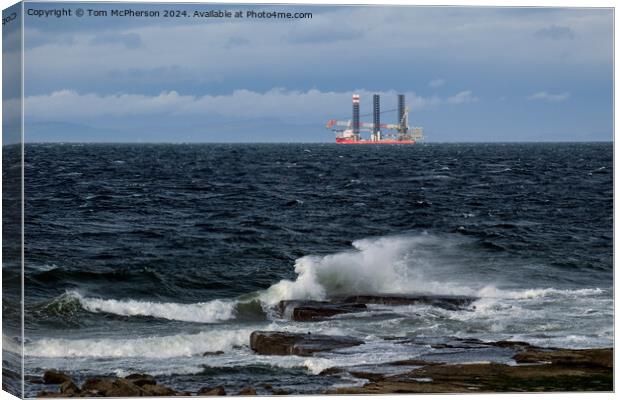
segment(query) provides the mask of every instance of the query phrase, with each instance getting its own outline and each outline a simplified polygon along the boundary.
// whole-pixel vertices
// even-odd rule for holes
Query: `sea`
[[[122,377],[135,372],[153,374],[158,382],[178,390],[193,391],[222,384],[230,394],[251,385],[261,394],[269,394],[265,386],[300,394],[317,393],[337,387],[364,384],[348,374],[321,374],[330,367],[370,367],[405,359],[441,359],[446,362],[477,361],[475,351],[449,352],[427,342],[456,338],[525,341],[538,346],[584,348],[613,346],[613,143],[488,143],[345,146],[330,144],[26,144],[25,149],[25,388],[27,397],[47,388],[36,381],[47,368],[65,371],[79,383],[91,376]],[[465,295],[478,298],[469,308],[454,310],[424,304],[400,306],[371,305],[366,311],[313,322],[296,322],[274,311],[279,301],[290,299],[329,299],[338,295],[371,293]],[[250,333],[256,330],[282,331],[351,336],[364,340],[363,345],[308,357],[257,355],[249,347]],[[4,333],[4,354],[21,351],[19,339]],[[19,282],[18,271],[4,271],[5,280]],[[513,362],[506,353],[493,354],[495,362]],[[2,368],[16,368],[8,359]]]

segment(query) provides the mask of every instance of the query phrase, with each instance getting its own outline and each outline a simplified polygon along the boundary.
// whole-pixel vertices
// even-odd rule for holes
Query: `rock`
[[[237,395],[245,396],[256,395],[258,395],[257,394],[256,390],[252,387],[244,387],[239,391]]]
[[[117,379],[113,382],[113,387],[102,394],[108,397],[125,397],[142,396],[143,392],[140,387],[125,379],[121,378]]]
[[[70,381],[71,379],[69,376],[63,373],[56,370],[46,370],[43,376],[43,380],[45,384],[60,384],[66,381]]]
[[[521,341],[515,341],[499,340],[501,341],[491,342],[483,342],[483,343],[498,347],[515,347],[528,348],[532,347],[529,343]]]
[[[68,397],[74,396],[79,394],[80,393],[80,389],[75,385],[73,381],[69,380],[64,382],[60,385],[60,392]]]
[[[87,378],[81,387],[81,391],[95,394],[101,392],[103,392],[114,387],[111,380],[107,379],[93,377],[91,378]]]
[[[215,356],[224,354],[224,351],[215,351],[211,352],[207,351],[208,352],[204,352],[202,355],[206,357],[207,356]]]
[[[376,377],[370,382],[361,387],[340,388],[327,392],[342,394],[430,393],[500,392],[601,391],[613,391],[613,349],[598,349],[578,350],[560,349],[548,350],[542,351],[527,350],[514,358],[535,362],[545,361],[547,363],[516,366],[492,363],[452,364],[433,364],[414,369],[406,373]]]
[[[173,396],[177,394],[175,390],[161,385],[153,384],[146,384],[141,387],[145,396]]]
[[[305,204],[304,203],[303,201],[296,199],[292,200],[291,200],[285,203],[286,206],[291,207],[301,205]]]
[[[319,373],[320,376],[333,375],[338,375],[342,374],[346,372],[346,370],[340,367],[330,367],[323,370]]]
[[[288,355],[311,356],[313,353],[361,345],[364,341],[348,336],[337,336],[294,333],[270,331],[255,331],[251,333],[250,342],[250,347],[259,354],[266,355]]]
[[[530,350],[517,354],[513,358],[519,363],[532,363],[549,362],[556,365],[575,366],[579,366],[587,368],[613,368],[613,349],[609,348],[604,349],[583,349],[579,350],[559,349],[552,351],[544,351]]]
[[[128,380],[123,378],[120,378],[113,381],[109,379],[97,378],[89,378],[83,383],[81,390],[89,397],[95,396],[118,397],[126,397],[139,396],[144,393],[142,389]]]
[[[291,394],[287,391],[282,389],[276,389],[272,391],[273,395],[286,395]]]
[[[273,386],[271,384],[265,383],[261,385],[263,386],[263,387],[268,390],[272,390],[273,388]]]
[[[135,373],[127,376],[123,379],[126,379],[132,383],[136,385],[141,387],[145,385],[156,385],[157,383],[153,376],[147,374],[143,374]]]
[[[380,304],[385,305],[399,305],[426,304],[450,310],[458,310],[466,308],[479,298],[474,297],[455,295],[402,295],[380,294],[374,295],[353,295],[338,299],[336,300],[346,303]]]
[[[351,313],[363,311],[367,309],[365,304],[350,302],[337,303],[325,301],[299,300],[284,300],[279,302],[278,307],[281,315],[297,321],[310,321],[323,319],[340,314]]]
[[[197,393],[198,396],[225,396],[226,392],[223,386],[218,386],[213,388],[205,387],[201,388]]]

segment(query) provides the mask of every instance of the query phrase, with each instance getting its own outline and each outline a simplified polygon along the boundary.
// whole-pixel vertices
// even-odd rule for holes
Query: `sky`
[[[175,10],[206,11],[214,9],[312,12],[312,19],[289,20],[188,18],[54,17],[25,16],[25,138],[31,142],[332,142],[335,134],[324,127],[328,119],[351,119],[351,94],[360,93],[362,114],[371,112],[372,94],[379,93],[384,111],[395,108],[397,93],[404,93],[411,109],[410,124],[424,127],[426,142],[593,141],[613,141],[613,14],[611,9],[366,6],[304,6],[188,5],[174,4]],[[119,8],[119,4],[89,4],[26,3],[26,10],[48,10],[62,8],[104,10]],[[136,4],[129,7],[136,10],[164,10],[168,6]],[[5,107],[17,107],[18,98],[5,97]],[[385,113],[381,122],[396,122],[394,113]],[[20,49],[5,48],[5,57]]]

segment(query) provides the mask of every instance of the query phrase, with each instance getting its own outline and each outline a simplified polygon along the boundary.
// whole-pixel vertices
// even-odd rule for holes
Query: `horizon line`
[[[3,146],[8,146],[22,144],[26,145],[51,144],[129,144],[137,145],[142,144],[175,144],[179,145],[190,144],[295,144],[318,145],[331,144],[336,145],[339,143],[333,142],[305,142],[301,141],[295,142],[278,141],[252,142],[234,141],[236,142],[212,141],[207,141],[203,142],[197,141],[31,141],[33,142],[26,141],[7,144],[3,143]],[[528,141],[430,141],[418,142],[408,145],[441,144],[533,144],[592,143],[614,143],[614,139],[609,140],[544,140],[536,141],[532,140]],[[377,143],[376,146],[385,146],[385,144]]]

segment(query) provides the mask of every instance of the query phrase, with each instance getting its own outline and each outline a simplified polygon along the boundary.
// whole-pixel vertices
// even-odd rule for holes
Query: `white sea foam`
[[[40,339],[26,345],[25,352],[28,356],[50,358],[72,358],[76,357],[123,358],[131,357],[152,358],[163,358],[182,357],[198,355],[208,351],[228,351],[234,346],[247,345],[252,329],[240,329],[238,330],[214,330],[192,334],[182,334],[170,336],[156,336],[140,338],[120,339]]]
[[[436,238],[424,235],[413,237],[384,237],[373,239],[365,239],[352,242],[355,250],[336,253],[324,256],[307,256],[298,259],[295,264],[295,271],[298,276],[294,281],[288,280],[283,280],[273,285],[260,295],[261,300],[269,304],[274,304],[283,299],[312,299],[319,300],[334,295],[350,293],[395,293],[411,291],[416,285],[416,280],[409,276],[414,272],[408,264],[417,244],[427,242]]]
[[[599,295],[604,293],[604,290],[597,288],[570,289],[540,288],[536,289],[514,290],[502,290],[492,286],[487,286],[479,290],[477,294],[481,297],[494,298],[519,299],[533,299],[547,297],[571,297],[594,296]]]
[[[455,294],[475,296],[482,298],[476,304],[480,310],[503,306],[502,300],[528,301],[541,299],[545,301],[599,297],[605,294],[605,290],[598,288],[571,289],[537,288],[516,290],[500,289],[491,285],[480,288],[480,282],[468,282],[458,275],[458,264],[453,264],[460,251],[457,246],[465,239],[422,234],[413,236],[393,236],[365,239],[353,242],[353,250],[340,252],[323,256],[306,256],[296,260],[295,269],[297,276],[295,280],[282,280],[259,294],[260,300],[267,304],[272,305],[283,299],[308,299],[321,300],[341,294],[360,293],[401,293],[405,294],[418,293]],[[442,253],[450,254],[453,259],[442,260]],[[512,304],[513,312],[519,312],[519,306]]]
[[[102,312],[128,316],[150,316],[160,318],[189,322],[211,323],[229,320],[235,318],[235,308],[237,303],[234,301],[214,300],[207,302],[189,304],[177,303],[162,303],[145,301],[104,299],[83,296],[76,292],[68,292],[67,295],[78,300],[82,307],[88,311],[97,313]]]

